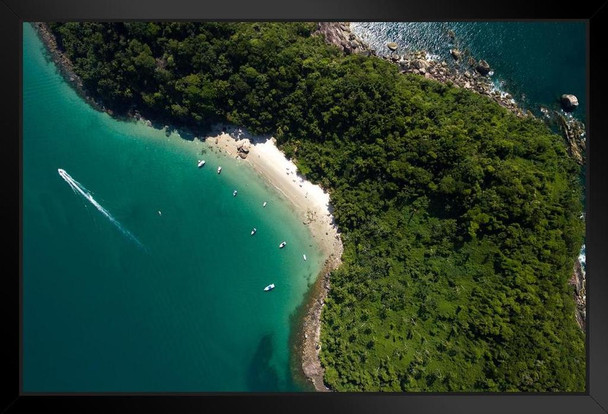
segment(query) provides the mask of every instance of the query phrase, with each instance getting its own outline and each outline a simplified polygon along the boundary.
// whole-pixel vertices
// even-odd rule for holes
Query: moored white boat
[[[238,193],[237,190],[234,190],[233,192],[233,196],[234,198],[237,194]]]
[[[304,253],[303,255],[303,260],[306,261],[307,259],[306,255]]]
[[[251,232],[252,237],[257,231],[258,230],[254,227]]]
[[[281,248],[281,249],[285,247],[287,243],[288,242],[284,241],[280,243],[279,248]]]
[[[267,203],[266,200],[263,204],[263,207],[266,207]]]
[[[222,170],[222,168],[220,165],[217,170],[217,173],[220,174]]]
[[[204,166],[206,162],[205,160],[199,160],[198,163],[198,168],[200,168]]]
[[[267,286],[264,289],[264,291],[269,291],[275,288],[275,285],[273,284],[271,284]]]

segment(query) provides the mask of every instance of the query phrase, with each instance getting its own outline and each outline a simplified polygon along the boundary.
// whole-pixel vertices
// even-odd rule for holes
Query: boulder
[[[416,68],[417,69],[424,69],[428,68],[429,64],[426,60],[421,59],[417,59],[412,62],[412,66]]]
[[[250,150],[250,142],[248,139],[244,139],[237,142],[237,150],[239,154],[248,154]]]
[[[561,102],[562,108],[566,111],[572,111],[577,108],[579,104],[578,100],[576,96],[572,94],[563,94],[561,97]]]
[[[490,68],[489,64],[483,59],[479,61],[476,67],[477,72],[481,73],[480,74],[485,76],[486,75],[490,72]]]
[[[250,145],[250,141],[249,140],[245,138],[246,139],[242,139],[236,142],[237,148],[240,149],[249,145]]]
[[[393,51],[397,50],[398,46],[398,44],[394,42],[389,42],[388,44],[387,42],[387,47],[392,51]]]
[[[413,53],[413,57],[414,57],[418,59],[425,59],[426,57],[426,51],[422,50],[420,50]]]
[[[450,52],[454,60],[458,60],[461,58],[462,54],[462,52],[458,49],[451,49]]]

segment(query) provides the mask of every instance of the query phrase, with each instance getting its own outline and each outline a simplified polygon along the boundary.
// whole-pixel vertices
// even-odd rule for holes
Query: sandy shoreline
[[[226,131],[222,131],[223,126],[219,126],[204,139],[211,148],[219,149],[230,156],[250,165],[269,183],[285,196],[294,206],[296,212],[308,227],[326,259],[317,281],[311,288],[299,316],[298,327],[295,349],[301,370],[317,391],[330,391],[323,383],[323,370],[318,355],[320,347],[321,314],[330,286],[329,273],[340,265],[343,248],[338,231],[334,225],[329,202],[329,195],[317,186],[311,184],[297,174],[295,165],[287,159],[270,138],[254,137],[233,126],[226,126]],[[415,59],[393,62],[401,65],[402,71],[407,73],[421,70],[416,66],[423,66],[425,70],[423,75],[443,83],[449,82],[495,99],[502,98],[480,84],[478,85],[469,78],[464,77],[453,78],[451,72],[447,71],[440,61],[434,62],[415,55]],[[45,24],[38,23],[34,26],[66,80],[94,107],[115,116],[110,109],[98,103],[87,94],[79,77],[74,73],[71,63],[57,47],[55,40]],[[240,158],[237,143],[246,137],[251,143],[246,160]],[[339,41],[352,47],[349,30],[345,30],[340,27],[336,31]],[[473,72],[475,79],[484,80]],[[383,59],[391,60],[390,56]]]
[[[304,307],[297,335],[297,345],[298,357],[301,370],[317,391],[330,391],[323,383],[323,371],[318,354],[320,350],[321,313],[329,288],[329,273],[340,265],[343,248],[340,236],[332,214],[329,194],[319,186],[311,183],[297,173],[297,167],[277,148],[274,138],[252,136],[242,129],[234,126],[217,125],[204,140],[211,148],[217,149],[242,162],[247,163],[269,183],[275,187],[295,208],[295,212],[308,228],[320,248],[324,258],[324,264],[320,274],[312,288]]]
[[[319,359],[321,320],[321,313],[329,288],[329,273],[339,266],[343,248],[337,228],[334,223],[328,194],[319,187],[305,180],[297,174],[297,168],[276,146],[274,140],[269,137],[255,137],[234,126],[218,125],[204,140],[213,148],[218,149],[250,165],[293,204],[303,223],[307,224],[325,259],[324,265],[303,306],[295,335],[298,364],[302,374],[307,378],[317,391],[330,391],[323,383],[324,372]],[[92,98],[86,91],[80,78],[75,72],[71,62],[59,49],[54,37],[46,24],[39,22],[32,24],[63,77],[75,89],[77,93],[95,109],[115,115],[112,111]],[[247,138],[251,143],[246,160],[239,157],[237,142]],[[133,120],[145,120],[138,116],[133,116]]]

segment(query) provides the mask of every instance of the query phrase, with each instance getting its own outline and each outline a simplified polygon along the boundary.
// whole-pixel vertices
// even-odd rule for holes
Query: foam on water
[[[372,22],[351,22],[352,31],[381,55],[390,55],[390,50],[385,46],[390,41],[398,44],[397,53],[402,54],[407,52],[425,50],[428,58],[445,61],[449,66],[458,67],[449,53],[452,48],[470,51],[473,58],[487,60],[491,67],[493,75],[502,82],[499,92],[508,92],[518,104],[535,112],[540,105],[559,108],[559,96],[564,93],[574,93],[579,99],[580,105],[574,116],[585,121],[586,79],[586,25],[575,22]]]
[[[74,179],[64,170],[60,168],[58,171],[59,175],[65,180],[75,193],[80,195],[88,201],[112,223],[120,230],[122,234],[135,243],[139,248],[145,249],[142,243],[128,230],[122,226],[120,222],[113,217],[107,210],[96,201],[88,190],[84,186]]]

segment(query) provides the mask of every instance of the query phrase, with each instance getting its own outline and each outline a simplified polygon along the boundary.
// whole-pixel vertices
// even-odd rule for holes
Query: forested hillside
[[[338,391],[585,391],[585,358],[584,335],[575,323],[572,288],[567,285],[583,236],[582,189],[578,181],[579,167],[568,157],[563,140],[535,118],[519,118],[487,98],[415,75],[401,75],[395,66],[379,58],[343,54],[312,33],[316,25],[306,23],[56,23],[49,25],[90,94],[121,115],[136,109],[147,118],[203,131],[216,121],[230,122],[250,129],[253,133],[272,133],[288,156],[293,157],[304,174],[329,190],[344,244],[343,265],[331,275],[331,289],[323,315],[321,360],[326,370],[325,382]]]

